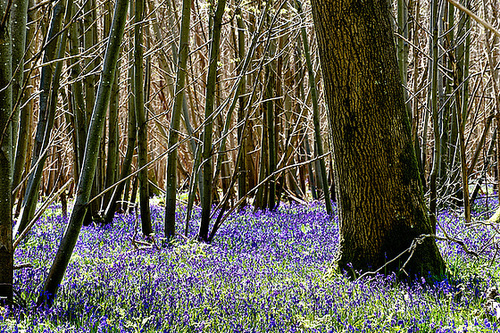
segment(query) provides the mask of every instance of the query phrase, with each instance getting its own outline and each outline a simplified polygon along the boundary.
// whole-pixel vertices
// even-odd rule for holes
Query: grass
[[[174,246],[138,250],[132,244],[135,222],[135,216],[117,215],[112,225],[104,227],[91,226],[83,229],[54,306],[50,309],[36,309],[34,304],[47,274],[67,221],[60,216],[60,209],[55,205],[43,216],[26,241],[15,252],[15,264],[28,263],[33,267],[15,270],[16,308],[0,308],[0,331],[10,332],[346,332],[499,332],[500,328],[496,318],[485,308],[484,291],[498,283],[500,274],[496,252],[498,234],[491,225],[465,226],[456,213],[445,211],[439,217],[440,225],[451,235],[462,240],[470,250],[481,253],[476,259],[454,242],[438,242],[440,249],[452,273],[449,279],[438,283],[408,285],[397,282],[394,275],[369,277],[354,282],[336,271],[333,265],[338,244],[337,217],[329,218],[323,206],[313,202],[308,206],[281,206],[277,212],[254,212],[250,209],[233,215],[224,225],[210,246],[180,239]],[[162,208],[153,204],[152,217],[157,234],[162,235]],[[485,204],[482,200],[476,208],[477,215],[483,213]],[[200,217],[199,211],[195,211],[192,234]],[[183,221],[185,212],[182,207],[177,211],[179,221]]]

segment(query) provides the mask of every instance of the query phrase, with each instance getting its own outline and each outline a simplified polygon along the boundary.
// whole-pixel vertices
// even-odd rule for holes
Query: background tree
[[[215,9],[212,26],[210,29],[210,34],[211,38],[210,47],[209,67],[207,75],[207,83],[205,109],[205,115],[203,135],[202,171],[203,192],[201,198],[201,203],[202,213],[200,226],[198,236],[200,240],[207,241],[208,237],[212,199],[213,183],[212,179],[213,175],[212,160],[213,150],[212,143],[215,101],[215,93],[217,81],[217,70],[220,48],[220,38],[222,26],[222,18],[224,13],[226,1],[222,0],[217,2],[217,6],[213,5]]]
[[[388,2],[384,0],[354,1],[324,1],[312,0],[312,7],[332,132],[336,191],[340,209],[340,222],[341,244],[339,266],[343,269],[366,270],[376,269],[405,252],[390,268],[397,269],[406,264],[404,269],[412,274],[427,274],[440,275],[444,273],[444,263],[432,236],[435,232],[426,213],[418,168],[411,138],[411,133],[396,56]],[[410,251],[412,244],[421,236],[428,236],[418,243],[414,251]]]
[[[12,51],[9,16],[11,2],[2,1],[0,4],[0,132],[0,195],[2,199],[0,203],[0,302],[11,301],[13,294],[13,257],[12,234],[12,208],[11,204],[12,168],[12,87],[11,83],[12,73]]]
[[[181,113],[181,109],[183,104],[185,93],[184,94],[186,71],[186,66],[188,58],[189,44],[189,31],[191,11],[191,0],[183,0],[182,7],[182,17],[180,33],[179,50],[179,57],[176,78],[174,96],[174,104],[173,104],[168,141],[168,147],[170,151],[167,158],[165,212],[164,222],[165,228],[165,236],[168,240],[175,235],[175,217],[177,186],[177,150]]]
[[[135,0],[135,7],[134,62],[135,84],[135,107],[137,126],[138,158],[138,166],[141,170],[138,175],[139,183],[139,196],[141,216],[141,221],[142,231],[144,235],[148,235],[152,233],[151,218],[150,214],[149,199],[148,169],[146,165],[148,161],[148,152],[147,123],[144,102],[144,65],[143,58],[144,54],[143,49],[143,20],[145,4],[143,0]]]

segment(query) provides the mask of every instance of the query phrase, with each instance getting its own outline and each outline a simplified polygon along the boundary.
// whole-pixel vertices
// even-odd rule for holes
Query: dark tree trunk
[[[128,70],[129,83],[128,85],[129,89],[128,112],[127,146],[125,155],[121,163],[120,181],[124,179],[130,175],[131,167],[135,149],[137,134],[136,127],[135,98],[133,93],[135,89],[134,67],[132,65]],[[118,206],[118,203],[123,194],[123,199],[121,207],[122,212],[127,210],[127,200],[130,184],[130,179],[120,183],[115,187],[107,205],[104,215],[104,223],[111,223],[113,219]],[[129,3],[129,8],[131,15],[134,11],[133,3]],[[129,54],[129,61],[133,62],[133,55]],[[132,47],[132,41],[130,41],[130,47]]]
[[[116,72],[114,82],[112,87],[111,96],[108,113],[108,143],[105,180],[105,189],[111,186],[116,182],[118,170],[119,150],[119,107],[120,101],[119,90],[119,75],[120,61],[119,61],[116,68]],[[109,34],[112,18],[112,5],[111,1],[106,1],[105,6],[107,12],[104,23],[106,36],[109,36]],[[112,195],[112,191],[108,191],[104,196],[103,203],[104,210],[108,206]]]
[[[312,0],[314,20],[325,87],[325,96],[329,107],[332,136],[336,188],[340,211],[341,246],[339,260],[339,267],[346,270],[351,263],[354,270],[375,270],[408,249],[420,235],[431,235],[435,233],[426,212],[417,163],[411,138],[411,131],[400,78],[390,18],[389,2],[384,0],[359,1],[355,0],[337,1],[332,0],[324,1]],[[429,236],[418,246],[404,269],[411,274],[440,275],[444,272],[445,265],[433,238]],[[408,251],[392,264],[387,270],[398,270],[409,257]]]
[[[46,149],[49,143],[50,135],[53,126],[55,107],[50,107],[50,99],[52,90],[57,88],[59,79],[54,73],[54,64],[49,64],[42,67],[40,83],[39,113],[31,164],[34,169],[28,179],[27,187],[18,224],[17,223],[14,235],[23,231],[34,216],[37,201],[38,201],[40,185],[45,161],[48,155]],[[63,1],[54,6],[52,19],[48,37],[49,42],[45,49],[44,58],[44,63],[50,62],[56,58],[59,38],[55,37],[59,32],[61,27],[65,5]]]
[[[143,35],[142,22],[144,14],[144,1],[140,0],[135,0],[135,31],[134,60],[135,82],[135,107],[137,126],[138,158],[138,167],[143,170],[138,172],[139,184],[139,198],[141,217],[142,233],[147,236],[152,233],[152,229],[149,202],[149,194],[148,169],[146,165],[148,161],[148,153],[147,118],[145,112],[143,82],[144,84],[143,66]]]
[[[16,137],[17,141],[12,143],[15,145],[14,166],[12,186],[14,191],[12,197],[16,199],[18,192],[21,192],[21,187],[17,187],[26,174],[25,165],[27,159],[29,142],[31,138],[31,120],[33,112],[33,101],[30,97],[33,91],[32,77],[24,78],[23,74],[23,84],[27,84],[26,85],[21,93],[21,99],[18,104],[20,108],[19,121],[19,126]],[[34,33],[34,29],[23,29],[23,33],[27,34],[24,41],[25,45],[25,54],[23,54],[23,66],[19,68],[19,71],[31,69],[32,64],[27,62],[26,59],[31,59],[33,56],[33,52],[34,48],[33,43],[26,45],[26,40],[32,41]],[[28,12],[26,20],[17,24],[30,24],[36,20],[36,11]],[[29,8],[33,5],[33,1],[31,0],[28,5]],[[15,210],[20,209],[21,206],[20,201]],[[22,198],[22,194],[18,197]],[[13,101],[16,99],[14,96]]]
[[[168,145],[169,149],[172,149],[167,158],[166,183],[165,208],[164,226],[165,238],[172,239],[175,234],[175,215],[176,205],[177,183],[177,164],[178,156],[177,149],[182,107],[183,107],[186,70],[189,51],[189,41],[191,6],[191,0],[183,0],[182,9],[182,17],[179,44],[179,58],[177,71],[176,75],[175,90],[174,94],[175,98],[172,113],[169,132]],[[190,180],[193,181],[194,177]]]
[[[207,77],[207,84],[205,108],[205,124],[203,132],[203,144],[202,161],[203,165],[202,172],[203,191],[201,195],[201,207],[202,209],[200,226],[198,234],[198,238],[202,241],[207,242],[208,236],[212,198],[212,179],[213,175],[212,160],[212,142],[214,117],[215,91],[217,79],[217,65],[220,49],[220,41],[222,22],[226,1],[221,0],[217,2],[217,6],[214,14],[213,23],[211,30],[210,55],[210,62]]]
[[[7,20],[0,24],[0,128],[3,129],[3,134],[0,138],[0,194],[3,198],[0,201],[0,306],[5,301],[12,302],[13,290],[13,258],[11,204],[12,166],[12,123],[10,119],[12,108],[12,86],[10,81],[12,77],[12,54],[10,30],[10,26]],[[6,17],[7,8],[7,4],[4,0],[0,5],[0,17]]]
[[[246,197],[248,189],[248,171],[246,167],[247,162],[246,139],[243,132],[243,125],[240,125],[237,130],[238,140],[241,146],[241,152],[242,156],[238,161],[238,199],[243,200],[240,205],[243,209],[247,204]],[[243,20],[241,16],[241,8],[237,7],[235,10],[238,30],[237,37],[237,56],[240,60],[244,59],[245,53],[245,29]],[[238,92],[239,98],[238,119],[238,123],[241,123],[245,118],[245,112],[246,98],[244,95],[246,91],[246,76],[243,76]],[[237,69],[239,76],[241,73],[241,69],[239,65]]]

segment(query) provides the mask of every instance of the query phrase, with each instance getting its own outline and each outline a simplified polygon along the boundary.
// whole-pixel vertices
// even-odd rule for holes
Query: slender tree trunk
[[[238,200],[246,197],[248,189],[248,171],[246,168],[247,162],[246,139],[243,135],[243,129],[244,125],[240,123],[245,119],[246,97],[244,95],[246,91],[246,74],[240,79],[242,81],[238,90],[239,102],[237,117],[239,125],[237,133],[239,142],[241,146],[241,152],[242,156],[238,161]],[[245,56],[245,28],[240,7],[238,6],[235,11],[237,26],[237,57],[240,61],[239,65]],[[247,204],[246,199],[241,202],[241,207],[245,207]],[[238,74],[241,74],[242,70],[240,66],[238,66]]]
[[[211,27],[210,60],[207,78],[207,82],[205,110],[205,124],[203,134],[203,147],[202,158],[203,170],[202,174],[203,192],[201,196],[201,206],[202,210],[201,217],[201,222],[198,235],[199,239],[206,242],[208,240],[208,236],[213,187],[212,180],[213,175],[212,168],[212,142],[214,115],[215,96],[217,76],[217,64],[219,56],[220,46],[220,36],[222,25],[222,18],[225,8],[226,0],[218,0],[217,7],[213,20],[213,26]]]
[[[9,10],[7,1],[1,1],[0,4],[0,128],[1,132],[0,141],[0,195],[2,199],[0,203],[0,303],[11,302],[13,295],[13,255],[12,232],[12,210],[11,197],[12,175],[12,122],[11,118],[12,114],[12,86],[10,81],[12,77],[12,51],[10,26],[7,14]],[[2,22],[2,19],[8,19]]]
[[[11,7],[10,21],[11,25],[12,51],[12,70],[14,78],[12,84],[12,105],[13,109],[12,124],[12,142],[14,145],[17,141],[19,124],[20,102],[24,89],[24,70],[26,35],[27,18],[28,0],[16,1],[16,5]]]
[[[408,36],[408,6],[406,0],[397,0],[397,30],[399,35],[401,35],[397,37],[397,54],[398,64],[402,81],[404,87],[406,87],[407,81],[408,59],[408,42],[407,44]],[[406,96],[406,90],[405,93]]]
[[[31,125],[31,120],[33,112],[33,101],[30,97],[33,90],[32,85],[32,80],[28,76],[26,86],[21,100],[19,104],[24,106],[20,110],[18,134],[17,135],[17,141],[13,143],[17,144],[16,145],[14,161],[13,178],[12,186],[18,190],[13,193],[13,198],[17,197],[17,193],[20,189],[18,186],[23,178],[26,174],[26,169],[25,164],[27,159],[28,143],[30,141]],[[23,66],[19,68],[20,71],[28,66],[24,61],[33,57],[34,42],[27,46],[25,42],[25,55],[23,58]],[[22,30],[26,35],[25,40],[32,41],[34,34],[34,29],[27,29],[23,28]],[[31,11],[28,15],[27,21],[32,22],[36,20],[34,11]],[[28,2],[30,6],[34,3],[32,0]],[[27,22],[24,23],[26,27]],[[18,208],[21,206],[19,203]]]
[[[79,56],[80,50],[80,46],[78,38],[78,24],[75,23],[70,26],[70,51],[71,57],[70,62],[71,70],[70,74],[73,81],[71,86],[72,102],[74,114],[75,128],[77,140],[77,150],[75,151],[77,164],[76,167],[76,175],[75,182],[77,182],[83,162],[83,158],[85,147],[87,127],[88,122],[86,118],[85,99],[84,99],[82,82],[80,79],[81,71],[80,62],[81,60]],[[73,14],[74,14],[76,6],[73,6]]]
[[[117,181],[119,154],[119,125],[118,121],[119,115],[119,71],[120,63],[118,63],[116,71],[117,71],[112,88],[111,99],[109,107],[108,128],[108,143],[106,167],[105,186],[107,188],[113,185]],[[103,201],[103,206],[107,208],[112,195],[112,191],[110,191],[105,194]]]
[[[321,133],[319,109],[318,96],[316,88],[315,77],[310,54],[308,40],[305,27],[302,25],[301,32],[305,58],[308,72],[309,84],[313,105],[313,115],[314,135],[317,151],[317,156],[322,156],[324,152]],[[327,212],[329,214],[333,214],[333,210],[330,198],[325,162],[324,158],[319,158],[319,168],[317,169],[319,173],[318,177],[321,181]],[[302,11],[301,1],[297,0],[297,6],[300,14]]]
[[[432,236],[435,232],[427,216],[420,181],[419,173],[411,139],[411,130],[404,99],[393,36],[388,2],[384,0],[354,1],[313,0],[312,5],[315,28],[317,34],[320,58],[331,125],[336,188],[340,211],[340,242],[339,267],[346,270],[363,271],[381,268],[388,260],[396,259],[386,270],[397,270],[403,267],[410,275],[423,274],[440,275],[444,273],[444,263]],[[410,251],[412,244],[416,245],[415,251]],[[420,243],[415,240],[424,237]]]
[[[269,200],[267,205],[270,210],[274,210],[276,207],[276,176],[272,174],[276,171],[276,157],[277,151],[276,147],[275,126],[275,108],[274,101],[271,99],[274,97],[275,75],[271,64],[269,64],[266,69],[266,98],[267,100],[265,108],[267,119],[268,149],[268,164],[269,168],[268,172],[271,177],[269,181]]]
[[[116,72],[111,94],[111,98],[109,106],[108,117],[108,140],[106,165],[105,182],[105,188],[112,186],[116,180],[118,171],[119,143],[119,126],[118,122],[119,114],[119,78],[120,74],[119,72],[120,64],[118,61],[116,68]],[[104,25],[105,35],[109,37],[109,33],[112,19],[112,5],[111,0],[106,0],[105,7],[106,15],[104,19]],[[107,207],[109,205],[109,201],[112,195],[112,191],[108,191],[104,196],[103,201],[103,207]]]
[[[135,5],[135,36],[134,57],[135,79],[135,108],[137,123],[138,159],[138,164],[139,168],[144,168],[138,173],[139,183],[139,197],[141,216],[142,233],[147,236],[152,233],[151,219],[150,215],[149,198],[148,168],[144,166],[148,163],[148,149],[147,122],[144,104],[144,90],[143,85],[144,81],[143,68],[143,30],[144,0],[136,0]]]
[[[84,64],[86,69],[83,81],[85,89],[85,109],[86,129],[89,130],[95,100],[96,98],[96,81],[95,74],[91,74],[97,68],[97,58],[90,56],[85,58]],[[96,5],[95,0],[86,0],[84,3],[84,10],[83,31],[84,49],[87,54],[92,54],[92,50],[95,46],[97,42],[96,37],[97,33],[96,10]],[[84,225],[90,225],[95,217],[98,215],[99,203],[97,199],[91,203],[84,220]],[[98,177],[94,177],[94,182],[91,195],[94,196],[98,194]],[[82,156],[82,165],[84,156]]]
[[[267,177],[268,173],[267,171],[268,157],[267,158],[268,150],[268,137],[267,132],[266,113],[262,104],[261,107],[262,118],[261,137],[261,146],[259,150],[260,151],[259,164],[258,184],[260,184],[256,191],[254,202],[254,209],[264,209],[267,207],[267,203],[265,199],[268,186],[267,182],[262,184],[263,180]]]
[[[307,165],[307,169],[309,178],[309,181],[308,181],[311,193],[313,200],[317,200],[319,197],[317,191],[317,179],[315,175],[319,174],[318,173],[316,167],[316,163],[312,162]],[[304,137],[302,143],[306,154],[305,159],[306,160],[312,160],[313,158],[313,152],[312,154],[308,132],[304,133]]]
[[[39,195],[40,184],[45,161],[48,155],[47,149],[49,145],[50,135],[52,130],[56,107],[55,106],[57,94],[57,89],[59,85],[60,69],[58,76],[54,71],[54,64],[49,64],[42,67],[40,86],[39,119],[37,126],[31,164],[34,169],[29,178],[26,191],[23,202],[19,220],[14,231],[14,235],[23,231],[34,215]],[[60,30],[66,2],[62,1],[55,5],[48,37],[48,44],[45,50],[44,59],[44,63],[50,62],[56,58],[56,52],[60,54],[58,47],[60,38],[57,36]]]
[[[191,0],[183,0],[179,47],[179,58],[177,70],[174,97],[174,105],[172,111],[168,142],[168,147],[171,151],[168,155],[167,161],[166,180],[165,219],[164,217],[165,238],[170,240],[175,234],[175,217],[176,201],[177,179],[177,148],[181,114],[183,105],[186,71],[187,62],[189,50],[189,40],[191,8]],[[195,181],[193,175],[191,181]]]
[[[82,171],[77,190],[77,196],[70,220],[46,280],[45,281],[43,290],[38,299],[38,304],[44,304],[50,307],[52,305],[58,289],[61,282],[75,246],[78,239],[87,208],[97,164],[97,155],[103,133],[103,128],[105,121],[106,113],[110,98],[113,81],[115,77],[115,70],[126,20],[128,0],[117,0],[114,12],[112,27],[104,59],[104,64],[99,84],[97,97],[90,125],[88,138],[85,151],[85,156]]]
[[[434,138],[434,151],[432,168],[429,181],[430,191],[430,201],[429,208],[430,210],[432,223],[436,226],[437,202],[437,190],[439,170],[441,158],[440,131],[439,132],[438,109],[438,105],[437,101],[438,95],[438,63],[439,59],[438,42],[439,35],[438,34],[438,9],[439,0],[432,0],[431,3],[432,12],[431,17],[432,43],[432,69],[430,74],[431,80],[431,91],[430,96]]]
[[[135,98],[133,93],[135,90],[135,82],[134,67],[130,65],[128,72],[129,82],[128,86],[129,88],[128,113],[127,146],[125,156],[121,164],[120,180],[124,179],[130,174],[136,142],[137,132],[135,106]],[[119,201],[123,192],[124,202],[128,196],[128,189],[130,186],[130,178],[129,180],[122,182],[116,186],[106,208],[104,215],[104,223],[110,223],[113,219]],[[133,14],[133,4],[131,1],[130,6],[130,13]],[[129,62],[133,61],[132,57],[129,52]],[[122,206],[124,211],[126,209],[126,202]],[[130,43],[130,49],[132,46],[130,41]]]

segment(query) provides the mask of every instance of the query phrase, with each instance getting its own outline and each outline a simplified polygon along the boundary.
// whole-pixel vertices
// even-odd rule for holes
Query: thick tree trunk
[[[377,269],[409,248],[418,236],[435,234],[427,215],[420,182],[419,173],[411,138],[410,126],[404,100],[390,20],[389,2],[382,0],[371,0],[360,2],[355,0],[337,1],[332,0],[324,1],[313,0],[312,5],[327,100],[331,124],[336,188],[340,211],[341,247],[339,261],[339,268],[367,271]],[[392,263],[387,270],[397,270],[406,262],[405,271],[411,274],[442,275],[445,266],[432,236],[428,236],[412,251],[407,252]]]

